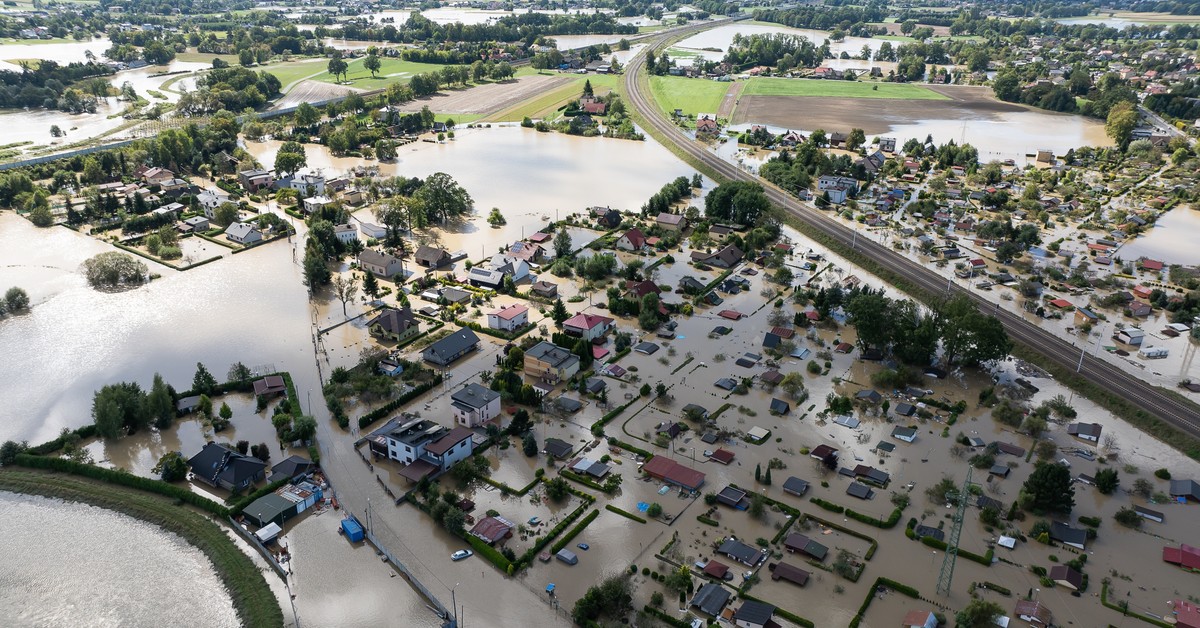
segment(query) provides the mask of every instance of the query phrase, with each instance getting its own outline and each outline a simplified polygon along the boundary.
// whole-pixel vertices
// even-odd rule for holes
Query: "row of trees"
[[[818,309],[830,309],[842,303],[856,329],[859,347],[889,350],[905,362],[920,365],[930,364],[935,356],[940,339],[945,363],[974,365],[1003,358],[1012,350],[1012,343],[998,318],[981,314],[969,298],[961,294],[935,302],[928,313],[911,300],[893,300],[879,291],[863,288],[844,293],[837,289],[823,290],[813,297]]]

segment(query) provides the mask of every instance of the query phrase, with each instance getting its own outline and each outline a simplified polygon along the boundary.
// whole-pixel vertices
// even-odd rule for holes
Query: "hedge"
[[[616,446],[628,451],[641,455],[646,460],[648,460],[654,455],[647,451],[619,440],[614,437],[610,437],[608,441],[610,445]]]
[[[519,490],[513,488],[503,483],[494,480],[486,476],[481,476],[478,479],[498,489],[507,494],[513,494],[519,496],[524,496],[531,490],[541,481],[541,477],[536,477],[528,484]]]
[[[442,376],[438,373],[431,381],[416,387],[412,390],[393,401],[371,412],[364,415],[359,418],[359,428],[363,429],[382,418],[397,410],[417,397],[437,386],[442,382]]]
[[[718,522],[704,515],[700,515],[696,517],[698,521],[703,524],[715,527],[719,526]]]
[[[572,539],[576,536],[599,515],[600,510],[593,510],[557,541],[554,542],[551,547],[551,552],[556,553],[568,545]]]
[[[620,515],[643,524],[647,523],[646,519],[624,510],[607,503],[605,509],[616,514]]]
[[[824,509],[839,514],[843,514],[847,510],[843,507],[819,498],[814,497],[810,501]]]
[[[890,529],[898,523],[902,515],[902,508],[895,508],[887,520],[884,520],[857,512],[850,509],[846,509],[844,514],[848,517],[867,524],[884,529]]]
[[[656,618],[667,625],[677,628],[690,628],[691,624],[685,620],[679,619],[657,608],[647,605],[643,609],[645,613]]]
[[[476,553],[486,558],[505,573],[507,573],[512,563],[498,551],[496,549],[474,535],[467,534],[466,539]]]
[[[65,445],[65,437],[61,436],[50,441],[31,447],[24,452],[28,454],[38,456],[50,454],[60,451]],[[90,438],[96,435],[96,429],[94,424],[84,426],[77,429],[72,432],[82,440]]]
[[[959,548],[957,552],[958,556],[963,557],[983,565],[991,567],[994,551],[990,548],[986,554],[982,556],[966,550]],[[926,545],[943,551],[947,551],[947,544],[943,541],[927,536],[921,538],[921,542]]]
[[[878,546],[878,542],[873,538],[867,535],[825,519],[806,514],[805,516],[823,525],[863,540],[869,543],[869,547],[867,551],[864,555],[864,560],[869,561],[877,550]]]
[[[559,473],[564,477],[588,487],[605,493],[610,493],[604,486],[580,474],[574,472],[569,469],[563,468]]]
[[[555,537],[559,534],[578,517],[585,510],[590,507],[593,499],[589,496],[572,490],[572,493],[586,497],[585,502],[552,529],[544,536],[538,538],[534,545],[527,550],[514,564],[514,570],[522,569],[531,563],[533,558]]]
[[[1119,605],[1109,602],[1107,598],[1107,591],[1109,584],[1106,582],[1102,584],[1101,595],[1101,602],[1103,606],[1122,613],[1123,615],[1132,617],[1153,625],[1165,628],[1172,628],[1172,625],[1158,619],[1129,610],[1123,609]]]
[[[640,395],[604,414],[601,419],[592,424],[591,430],[594,435],[601,435],[603,432],[603,428],[606,424],[619,415],[625,410],[636,402],[640,400]]]
[[[230,516],[231,510],[206,497],[172,484],[135,475],[129,473],[76,462],[64,458],[37,456],[23,453],[16,456],[13,464],[30,468],[58,471],[167,496],[197,507],[223,518]]]

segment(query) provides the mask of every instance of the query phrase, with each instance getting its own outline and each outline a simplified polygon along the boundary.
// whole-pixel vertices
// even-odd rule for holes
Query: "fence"
[[[366,539],[381,553],[387,558],[388,562],[404,575],[413,588],[429,602],[444,620],[452,615],[446,608],[412,573],[404,564],[393,556],[374,535],[369,528],[364,527]],[[343,506],[344,511],[349,515],[354,516],[361,522],[367,520],[358,516]]]
[[[239,524],[230,516],[229,523],[234,530],[245,540],[255,547],[259,552],[267,561],[274,571],[286,582],[287,580],[287,572],[278,562],[273,554],[263,546],[256,536],[250,533]]]

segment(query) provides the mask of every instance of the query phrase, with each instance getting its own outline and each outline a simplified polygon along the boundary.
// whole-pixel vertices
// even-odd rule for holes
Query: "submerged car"
[[[463,549],[455,552],[451,555],[452,561],[459,561],[471,557],[473,554],[473,550]]]

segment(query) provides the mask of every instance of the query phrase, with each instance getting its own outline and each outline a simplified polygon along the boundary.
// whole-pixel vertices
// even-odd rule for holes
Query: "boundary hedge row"
[[[358,421],[360,429],[364,429],[380,419],[397,410],[422,394],[442,383],[442,376],[438,373],[431,381],[416,387],[412,390],[398,398],[379,408],[360,417]]]
[[[256,500],[274,491],[290,482],[290,478],[285,478],[272,482],[248,495],[240,498],[233,496],[226,502],[230,504],[229,511],[231,516],[235,516],[243,511],[248,506]]]
[[[496,549],[474,535],[466,534],[466,540],[472,547],[476,553],[490,561],[493,564],[507,574],[511,573],[512,562],[505,557]]]
[[[1146,615],[1140,614],[1134,611],[1124,610],[1118,605],[1108,601],[1107,591],[1108,589],[1108,583],[1103,583],[1100,596],[1102,605],[1110,609],[1120,612],[1125,616],[1129,616],[1147,623],[1165,628],[1172,628],[1173,625]]]
[[[959,548],[956,555],[988,567],[992,566],[992,562],[994,555],[994,550],[990,549],[982,556],[966,550]],[[947,544],[943,541],[927,536],[921,538],[921,542],[925,545],[943,551],[947,551]]]
[[[915,599],[920,599],[920,594],[915,588],[884,577],[879,577],[869,589],[865,598],[858,611],[849,624],[849,628],[858,628],[863,619],[868,608],[876,596],[877,589],[881,586],[885,586],[892,589],[897,592]]]
[[[820,498],[814,497],[810,499],[810,501],[820,507],[828,511],[838,514],[843,514],[847,510],[843,507]]]
[[[568,545],[571,541],[575,537],[594,520],[598,517],[600,512],[598,509],[592,511],[587,515],[583,519],[560,538],[551,545],[551,552],[556,553]]]
[[[646,519],[634,514],[609,504],[605,504],[605,509],[609,511],[635,521],[643,524],[648,523]]]
[[[884,529],[891,529],[898,523],[902,516],[902,508],[895,508],[886,520],[881,519],[857,512],[847,508],[844,513],[848,517],[869,525]]]
[[[665,624],[678,628],[690,628],[691,624],[684,620],[679,619],[657,608],[647,605],[643,609],[645,613],[654,617]]]

